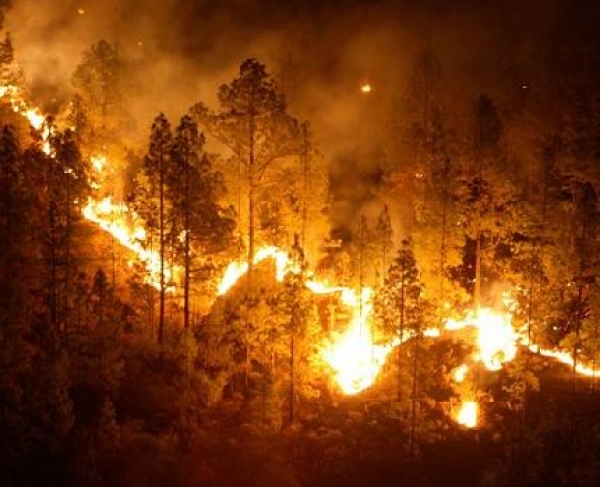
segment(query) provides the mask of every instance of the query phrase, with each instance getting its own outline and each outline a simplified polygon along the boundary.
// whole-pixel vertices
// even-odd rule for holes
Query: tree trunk
[[[405,305],[405,257],[403,253],[401,261],[401,286],[400,309],[400,324],[399,329],[400,339],[400,343],[402,343],[404,338]],[[401,346],[397,346],[398,354],[398,401],[400,402],[402,399],[402,359]]]
[[[303,142],[302,158],[303,172],[303,199],[302,222],[302,245],[306,254],[306,237],[308,197],[308,150],[307,129],[307,125],[305,122],[302,126]]]
[[[420,341],[420,330],[418,330],[417,335],[414,340],[413,359],[412,384],[412,403],[411,426],[410,448],[411,454],[411,461],[414,462],[416,450],[415,439],[416,433],[416,429],[417,385],[418,356]]]
[[[189,327],[189,313],[190,269],[190,248],[189,239],[190,217],[190,185],[189,162],[189,156],[185,162],[185,172],[184,219],[184,300],[184,329],[187,331]]]
[[[159,240],[160,278],[159,301],[159,317],[158,342],[162,350],[163,343],[165,310],[165,263],[164,234],[165,226],[164,203],[164,154],[161,154],[159,158]]]
[[[255,138],[255,119],[256,115],[255,98],[255,88],[253,85],[249,114],[250,118],[249,123],[249,149],[247,169],[248,183],[248,247],[247,264],[248,268],[246,278],[246,295],[251,298],[253,287],[252,283],[255,248],[255,187],[256,183]],[[250,334],[250,323],[246,321],[245,338],[245,360],[244,385],[246,393],[248,392],[248,379],[250,367],[250,346],[249,342]]]
[[[474,301],[474,306],[476,311],[479,311],[481,300],[481,265],[482,237],[481,232],[482,208],[483,164],[481,151],[482,151],[483,128],[481,120],[479,121],[477,135],[476,150],[476,154],[475,154],[478,173],[477,180],[477,198],[476,233],[475,237],[476,241],[476,249]]]
[[[71,266],[70,258],[71,218],[70,183],[70,175],[66,173],[66,220],[65,253],[65,279],[64,312],[64,323],[63,332],[68,332],[69,312],[69,296],[70,274],[70,264]]]
[[[51,322],[54,331],[56,331],[58,320],[57,301],[58,303],[57,276],[57,254],[56,250],[57,244],[56,231],[56,203],[52,200],[50,203],[50,232],[51,238],[50,243],[51,249],[51,268],[50,291]]]
[[[294,421],[295,415],[295,319],[292,315],[292,327],[290,341],[290,378],[289,401],[289,424],[292,425]]]

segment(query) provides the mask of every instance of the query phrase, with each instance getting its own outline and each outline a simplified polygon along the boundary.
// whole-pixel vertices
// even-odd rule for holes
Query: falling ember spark
[[[372,88],[371,84],[367,83],[365,83],[361,85],[360,89],[362,93],[367,94],[372,92]]]
[[[461,405],[460,409],[457,414],[455,420],[460,424],[468,428],[475,428],[478,422],[479,406],[477,402],[473,401],[464,401]]]
[[[83,8],[79,8],[77,11],[79,15],[83,15],[85,14],[85,10]]]

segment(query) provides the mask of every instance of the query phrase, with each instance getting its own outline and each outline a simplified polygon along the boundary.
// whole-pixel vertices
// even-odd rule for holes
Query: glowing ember
[[[479,406],[477,402],[473,401],[464,401],[461,405],[460,409],[457,414],[455,420],[460,424],[468,428],[474,428],[477,426],[478,422]]]
[[[372,92],[372,86],[368,83],[364,83],[366,84],[361,85],[360,89],[362,93],[367,94]]]

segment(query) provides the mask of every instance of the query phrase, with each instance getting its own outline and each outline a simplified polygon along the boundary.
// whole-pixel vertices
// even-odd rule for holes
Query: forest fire
[[[524,487],[553,483],[599,486],[600,406],[600,155],[600,3],[551,0],[544,2],[342,2],[239,2],[91,0],[47,2],[0,0],[0,437],[0,485],[266,486],[441,487],[483,483]]]
[[[331,335],[322,348],[322,358],[332,371],[332,375],[343,393],[349,395],[357,394],[373,385],[392,350],[414,336],[414,332],[404,330],[404,335],[395,337],[386,343],[377,343],[372,322],[373,300],[373,289],[364,286],[359,292],[349,287],[331,285],[308,276],[303,284],[315,295],[339,294],[341,302],[351,310],[352,317],[347,330]],[[161,286],[161,274],[169,292],[176,292],[182,270],[177,266],[161,266],[160,255],[147,243],[147,233],[135,212],[124,203],[114,201],[106,184],[110,164],[106,157],[97,155],[90,158],[93,174],[89,183],[96,194],[90,197],[82,212],[84,217],[112,236],[121,245],[135,254],[137,260],[143,264],[147,272],[146,282],[158,290]],[[472,358],[490,371],[499,371],[504,363],[512,361],[516,357],[518,345],[523,345],[533,352],[571,366],[579,374],[590,377],[598,377],[600,372],[581,363],[575,364],[572,356],[564,351],[543,349],[536,345],[527,343],[512,326],[513,309],[506,305],[507,310],[500,312],[485,307],[469,312],[462,320],[448,319],[442,329],[426,328],[422,335],[436,339],[444,333],[471,328],[476,329],[475,351]],[[33,128],[41,132],[44,153],[52,155],[49,140],[51,129],[45,126],[46,118],[39,109],[30,107],[19,89],[11,85],[0,87],[0,98],[7,98],[14,112],[24,116]],[[288,273],[301,274],[302,270],[286,251],[274,246],[265,246],[256,251],[252,262],[256,265],[270,259],[274,261],[276,281],[282,282]],[[248,271],[248,261],[231,261],[217,287],[217,296],[225,296],[230,290]],[[477,426],[479,410],[478,402],[465,400],[454,418],[458,423],[469,428]],[[469,366],[465,363],[451,372],[455,383],[464,383],[469,372]],[[366,83],[360,86],[361,93],[369,94],[373,87]]]
[[[372,386],[391,351],[410,336],[398,337],[385,344],[376,344],[371,324],[372,302],[372,289],[363,287],[359,298],[353,289],[341,286],[332,286],[311,278],[304,283],[316,295],[339,293],[343,303],[352,309],[352,318],[348,330],[337,335],[324,347],[323,358],[333,371],[333,375],[341,390],[346,394],[356,394]],[[121,245],[134,253],[147,270],[146,282],[159,290],[160,284],[160,258],[157,252],[147,249],[145,228],[136,224],[136,215],[123,203],[115,203],[110,195],[96,199],[91,196],[83,209],[83,216],[114,237]],[[479,361],[490,371],[500,370],[503,363],[513,361],[519,343],[523,343],[512,324],[512,312],[499,313],[489,308],[482,308],[475,312],[471,312],[462,320],[448,319],[443,330],[455,331],[470,327],[477,330],[476,349],[473,359]],[[36,130],[43,129],[44,149],[46,153],[50,152],[48,143],[49,131],[43,128],[45,118],[38,109],[29,107],[24,100],[18,89],[12,86],[2,86],[0,90],[0,97],[7,96],[14,111],[23,115]],[[281,283],[288,272],[300,273],[300,267],[294,263],[287,252],[274,246],[259,248],[254,257],[254,265],[273,258],[276,270],[276,279]],[[217,296],[224,296],[248,270],[248,262],[233,261],[228,266],[217,288]],[[93,156],[90,162],[95,173],[91,184],[98,194],[106,193],[104,185],[109,164],[105,156]],[[478,409],[477,402],[465,401],[456,419],[459,423],[469,427],[476,426]],[[573,366],[573,357],[564,351],[543,349],[532,343],[528,349],[544,356],[553,358],[569,366]],[[168,292],[175,292],[181,269],[177,266],[164,268]],[[598,377],[600,372],[579,362],[575,368],[577,373],[590,377]],[[456,383],[464,382],[469,367],[464,364],[452,373]],[[440,330],[428,328],[423,335],[431,337],[440,337]],[[363,85],[361,90],[366,93],[371,90],[370,85]]]

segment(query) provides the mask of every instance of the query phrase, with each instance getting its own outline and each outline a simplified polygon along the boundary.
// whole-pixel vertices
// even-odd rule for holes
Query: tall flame
[[[324,351],[324,358],[334,371],[334,376],[343,392],[347,394],[356,394],[371,386],[374,382],[392,349],[401,342],[399,337],[383,345],[375,343],[369,320],[373,308],[371,288],[363,288],[359,299],[344,289],[346,298],[342,300],[353,308],[353,317],[349,328],[332,342]]]

